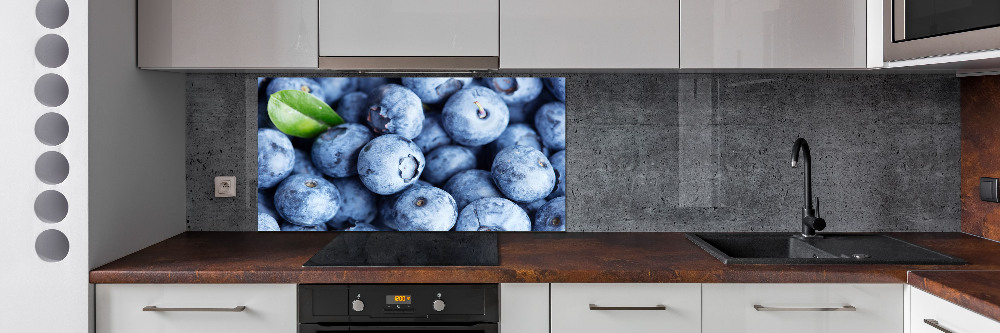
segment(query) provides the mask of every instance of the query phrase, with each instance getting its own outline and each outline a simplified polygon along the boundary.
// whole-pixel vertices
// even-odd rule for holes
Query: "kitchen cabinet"
[[[319,67],[325,69],[495,69],[499,66],[500,0],[319,0]]]
[[[248,333],[297,332],[297,317],[296,284],[200,284],[188,285],[166,284],[97,284],[96,289],[96,333],[141,332],[154,328],[160,332],[187,332],[191,333],[212,332],[244,332]]]
[[[499,56],[500,0],[494,0],[319,0],[319,56],[375,56],[379,57],[394,56]]]
[[[651,69],[679,68],[679,0],[621,0],[617,1],[601,0],[555,0],[551,1],[503,0],[500,4],[500,67],[504,69],[586,69],[590,68]]]
[[[586,284],[568,283],[551,284],[551,332],[628,332],[632,333],[659,332],[695,333],[701,331],[701,284],[605,283]]]
[[[971,311],[960,306],[949,302],[916,288],[910,287],[909,291],[910,311],[908,320],[910,329],[908,333],[939,333],[943,332],[958,333],[991,332],[1000,332],[1000,323]]]
[[[138,21],[138,67],[143,68],[197,69],[226,69],[239,68],[246,69],[317,68],[317,34],[318,4],[316,0],[293,0],[289,1],[269,0],[249,2],[240,0],[139,0],[137,13]]]
[[[773,0],[682,0],[680,22],[680,68],[853,68],[882,67],[881,1],[860,0],[827,1],[823,0],[789,1]]]
[[[550,285],[546,283],[505,283],[500,285],[500,333],[549,333],[549,313],[550,309],[549,298],[549,291]]]
[[[704,284],[702,304],[703,321],[702,325],[704,333],[731,333],[735,332],[758,333],[781,333],[786,332],[809,333],[860,332],[899,332],[903,331],[904,285],[898,284]]]

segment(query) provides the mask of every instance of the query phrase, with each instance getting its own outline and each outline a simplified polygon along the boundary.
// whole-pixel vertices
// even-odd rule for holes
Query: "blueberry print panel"
[[[566,231],[565,78],[520,77],[516,78],[422,77],[388,78],[328,77],[258,78],[258,205],[258,231]]]

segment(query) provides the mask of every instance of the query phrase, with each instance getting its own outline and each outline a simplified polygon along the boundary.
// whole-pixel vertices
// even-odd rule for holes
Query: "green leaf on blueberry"
[[[267,109],[269,117],[277,129],[286,134],[297,137],[306,138],[314,138],[331,127],[344,123],[344,121],[328,104],[309,93],[299,90],[282,90],[272,94],[268,100]]]

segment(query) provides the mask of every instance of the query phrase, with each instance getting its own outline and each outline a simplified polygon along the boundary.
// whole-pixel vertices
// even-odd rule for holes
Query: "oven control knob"
[[[440,300],[435,300],[433,303],[433,308],[434,310],[439,312],[444,310],[445,308],[445,303],[444,301],[439,299]]]
[[[364,309],[364,303],[362,300],[358,299],[356,300],[354,300],[351,304],[353,310],[357,312],[363,311]]]

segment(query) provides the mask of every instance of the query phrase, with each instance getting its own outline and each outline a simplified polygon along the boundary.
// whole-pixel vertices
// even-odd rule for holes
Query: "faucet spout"
[[[802,236],[807,237],[816,237],[816,231],[824,229],[826,225],[825,220],[817,216],[812,204],[811,164],[811,156],[809,147],[807,141],[803,138],[799,138],[794,142],[791,161],[793,169],[799,166],[800,153],[801,151],[802,162],[804,171],[803,174],[803,195],[804,199],[803,203],[802,222]]]

